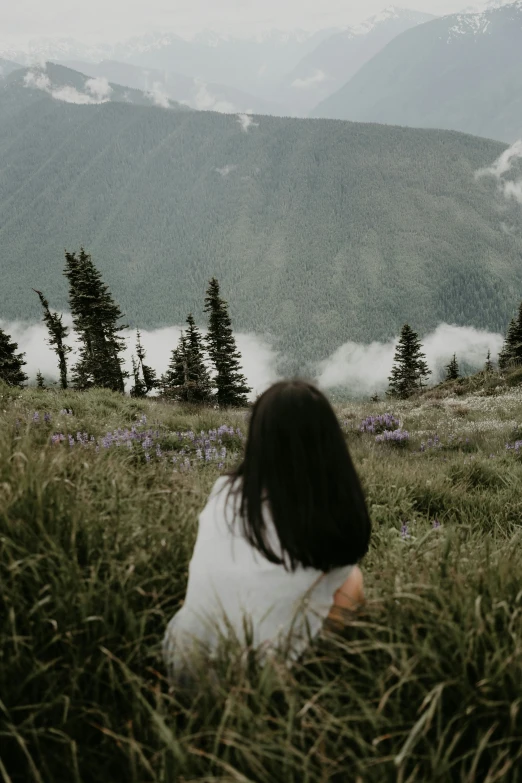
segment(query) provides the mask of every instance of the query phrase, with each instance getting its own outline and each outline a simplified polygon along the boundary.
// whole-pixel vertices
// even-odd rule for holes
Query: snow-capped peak
[[[378,13],[368,18],[359,24],[349,26],[345,31],[350,37],[355,36],[362,36],[370,33],[376,28],[393,20],[404,18],[420,23],[433,17],[428,14],[424,14],[421,12],[413,11],[395,6],[388,6]]]
[[[448,44],[465,36],[477,36],[491,33],[491,25],[499,11],[511,9],[515,14],[522,13],[522,0],[489,0],[486,6],[483,6],[481,10],[469,10],[466,12],[446,17],[453,22],[448,31],[447,42]]]

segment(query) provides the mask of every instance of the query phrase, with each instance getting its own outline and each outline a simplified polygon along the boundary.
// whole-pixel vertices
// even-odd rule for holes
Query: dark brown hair
[[[356,563],[367,553],[371,532],[371,523],[361,485],[349,453],[345,438],[335,413],[327,398],[312,384],[301,380],[292,380],[275,383],[257,399],[252,409],[244,459],[236,470],[230,473],[230,489],[239,499],[239,514],[246,539],[270,561],[294,570],[299,564],[326,572],[334,568]],[[264,496],[267,500],[282,549],[283,559],[275,552],[268,542],[262,507]]]

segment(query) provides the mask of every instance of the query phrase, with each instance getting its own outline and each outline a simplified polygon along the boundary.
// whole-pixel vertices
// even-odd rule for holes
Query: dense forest
[[[0,85],[0,272],[2,276],[1,316],[5,319],[38,319],[41,313],[32,288],[44,290],[58,310],[67,310],[67,291],[62,272],[63,247],[86,245],[120,303],[129,325],[144,328],[183,323],[190,311],[198,324],[204,321],[201,293],[214,275],[229,292],[235,329],[265,334],[298,362],[322,358],[345,341],[388,340],[408,321],[423,334],[442,321],[505,332],[522,287],[522,219],[518,205],[499,200],[493,181],[473,177],[477,169],[493,162],[505,148],[503,144],[454,133],[327,121],[255,117],[249,126],[245,118],[204,112],[180,112],[116,102],[99,105],[71,105],[25,85],[16,71]]]

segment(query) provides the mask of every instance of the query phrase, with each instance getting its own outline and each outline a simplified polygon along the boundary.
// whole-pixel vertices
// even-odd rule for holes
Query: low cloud
[[[369,345],[349,342],[341,346],[327,359],[317,363],[315,375],[318,385],[325,390],[343,390],[348,396],[367,397],[376,392],[382,393],[388,388],[388,378],[392,368],[397,339],[386,343],[373,342]],[[458,362],[479,370],[484,366],[488,350],[495,361],[503,343],[502,335],[472,328],[441,324],[436,330],[422,339],[426,359],[433,374],[429,380],[433,383],[441,379],[445,367],[455,352]],[[277,368],[283,358],[267,340],[256,334],[239,332],[235,335],[244,373],[252,389],[251,400],[280,378]],[[27,364],[25,371],[33,384],[38,370],[50,381],[58,381],[57,358],[47,344],[48,333],[42,323],[8,322],[0,320],[0,327],[18,343],[20,353],[25,351]],[[141,330],[141,338],[147,354],[146,361],[160,376],[167,370],[172,351],[178,344],[182,326],[174,326],[153,330]],[[135,349],[136,333],[133,329],[123,333],[127,343],[125,354],[126,369],[131,372],[131,357]],[[68,365],[74,365],[77,343],[71,338],[67,341],[74,349]],[[63,320],[69,327],[72,323],[70,315],[66,314]],[[127,381],[128,390],[132,381]]]
[[[513,172],[514,167],[522,158],[522,140],[519,140],[504,152],[491,166],[480,169],[476,173],[476,178],[491,177],[497,181],[498,190],[507,199],[513,199],[522,205],[522,175],[514,179],[509,177]]]
[[[249,114],[245,113],[239,113],[238,116],[238,122],[240,123],[242,130],[246,133],[250,127],[259,127],[259,123],[254,122],[253,118]]]
[[[103,78],[88,79],[85,83],[86,93],[80,91],[71,85],[53,86],[52,82],[45,70],[40,70],[34,69],[27,72],[24,78],[24,84],[28,88],[41,90],[57,100],[69,103],[82,105],[93,104],[101,104],[109,101],[112,90],[107,80]]]
[[[313,87],[318,84],[322,83],[326,78],[326,74],[322,70],[316,69],[313,74],[305,78],[298,78],[294,80],[291,84],[292,87],[303,90],[309,89]]]
[[[222,177],[226,177],[233,171],[237,169],[237,165],[233,164],[228,164],[221,168],[217,168],[214,170],[222,176]]]
[[[194,84],[197,89],[195,94],[191,100],[192,107],[198,110],[214,111],[219,113],[234,114],[238,112],[238,108],[232,103],[215,96],[211,93],[206,83],[199,79],[194,79]]]
[[[152,88],[147,94],[154,104],[163,108],[171,108],[171,103],[169,97],[160,82],[154,82]]]
[[[374,342],[369,345],[347,342],[339,348],[327,359],[318,363],[317,370],[318,384],[325,389],[341,388],[356,396],[366,396],[376,392],[382,393],[386,390],[393,363],[398,338],[387,343]],[[489,349],[493,360],[497,357],[503,343],[503,336],[474,328],[440,324],[435,331],[422,339],[427,362],[432,374],[430,381],[438,381],[455,352],[458,361],[476,369],[483,367]]]
[[[29,377],[29,383],[35,383],[36,374],[39,370],[49,382],[58,381],[57,357],[47,344],[48,332],[42,323],[14,322],[0,321],[0,326],[18,345],[18,351],[26,354],[24,370]],[[239,332],[235,336],[238,349],[241,355],[241,362],[244,374],[253,390],[251,396],[252,400],[272,383],[278,380],[276,366],[278,355],[268,343],[256,334]],[[141,340],[146,352],[146,362],[156,370],[158,377],[165,373],[169,364],[172,350],[177,347],[182,327],[175,326],[159,329],[141,331]],[[124,356],[126,368],[130,373],[132,369],[131,358],[135,350],[136,330],[126,330],[122,333],[126,340],[127,346]],[[70,337],[66,342],[74,348],[70,355],[69,368],[74,364],[78,345],[75,339]],[[65,314],[63,320],[70,328],[72,324],[71,315]],[[131,378],[127,383],[127,391],[132,383]]]

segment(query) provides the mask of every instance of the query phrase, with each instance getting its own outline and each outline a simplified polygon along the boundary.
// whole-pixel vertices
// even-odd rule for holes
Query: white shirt
[[[317,635],[332,606],[334,594],[349,576],[353,566],[338,567],[327,574],[315,569],[300,566],[293,572],[270,562],[246,540],[242,532],[242,523],[234,518],[234,497],[227,500],[229,480],[222,476],[214,485],[206,505],[200,515],[197,538],[189,570],[188,586],[184,604],[168,624],[163,645],[166,662],[171,671],[182,670],[191,660],[194,642],[203,642],[210,657],[216,650],[221,634],[228,637],[231,631],[244,647],[250,642],[254,648],[266,649],[288,643],[289,658],[295,659],[304,651],[310,639]],[[275,527],[269,513],[264,511],[268,541],[277,555],[283,555]],[[253,638],[245,638],[244,616],[250,619]]]

